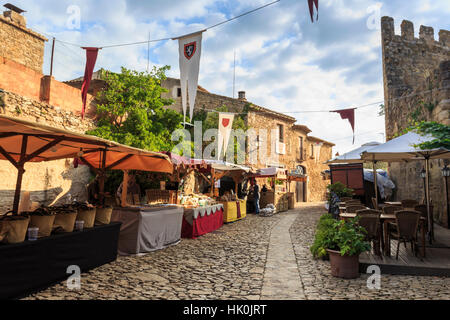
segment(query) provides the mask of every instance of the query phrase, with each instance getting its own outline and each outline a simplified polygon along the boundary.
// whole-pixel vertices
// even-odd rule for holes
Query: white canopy
[[[422,136],[414,132],[410,132],[373,148],[362,153],[361,158],[367,161],[378,161],[395,162],[413,160],[424,160],[425,158],[434,159],[450,159],[450,150],[440,148],[429,150],[422,150],[413,146],[421,143],[433,140],[432,135]]]
[[[246,172],[250,172],[250,168],[245,166],[235,164],[219,160],[205,159],[203,161],[211,166],[211,168],[218,170],[225,171],[236,171],[241,170]]]
[[[327,161],[326,164],[347,163],[361,163],[365,161],[361,159],[361,153],[372,149],[381,144],[378,142],[371,142],[364,144],[360,147],[344,154]]]

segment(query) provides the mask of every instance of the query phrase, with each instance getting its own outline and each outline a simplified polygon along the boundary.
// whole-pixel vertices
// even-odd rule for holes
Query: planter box
[[[335,277],[347,279],[354,279],[359,277],[359,255],[351,256],[346,255],[342,257],[339,251],[331,250],[327,249],[330,258],[331,274]]]

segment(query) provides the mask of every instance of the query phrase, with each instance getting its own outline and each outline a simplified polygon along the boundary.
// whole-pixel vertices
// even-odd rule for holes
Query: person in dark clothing
[[[259,214],[260,212],[259,204],[260,196],[259,187],[256,181],[256,179],[254,179],[253,181],[252,179],[253,192],[254,200],[255,210],[255,214]]]
[[[267,184],[264,184],[261,190],[261,192],[267,192],[268,190],[267,186],[265,185]]]

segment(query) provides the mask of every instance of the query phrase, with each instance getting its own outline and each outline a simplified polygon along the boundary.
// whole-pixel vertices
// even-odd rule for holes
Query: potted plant
[[[331,238],[330,233],[334,232],[334,226],[335,220],[331,214],[323,214],[320,218],[316,228],[315,238],[310,250],[314,258],[320,258],[324,260],[328,260],[329,258],[328,254],[326,250],[330,241],[329,239],[333,239]]]
[[[316,233],[317,247],[312,246],[319,257],[324,256],[326,251],[329,256],[332,276],[348,279],[359,278],[359,255],[363,252],[370,250],[370,243],[365,240],[366,230],[357,224],[358,218],[355,218],[348,221],[342,220],[337,220],[333,219],[333,222],[324,218],[326,221],[324,228]]]

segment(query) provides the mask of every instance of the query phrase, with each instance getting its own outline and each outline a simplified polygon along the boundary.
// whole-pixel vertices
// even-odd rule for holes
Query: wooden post
[[[124,175],[122,185],[121,204],[122,207],[127,207],[128,203],[127,205],[128,180],[129,180],[128,170],[123,170]]]
[[[106,162],[106,157],[107,151],[106,149],[101,153],[102,157],[101,161],[102,161],[100,170],[99,183],[99,197],[100,203],[104,204],[104,198],[105,200],[104,193],[105,180]]]
[[[211,194],[211,198],[214,197],[215,180],[215,170],[213,169],[211,169],[211,188],[210,192]]]
[[[50,78],[53,74],[53,67],[54,57],[55,41],[55,37],[53,37],[52,49],[51,56],[50,73]]]
[[[373,170],[374,182],[375,200],[375,210],[378,210],[378,192],[377,179],[376,162],[377,161],[373,161]]]
[[[20,159],[18,168],[18,172],[15,192],[13,206],[13,214],[16,215],[18,214],[19,204],[20,200],[21,188],[23,177],[24,171],[25,173],[24,167],[24,163],[22,163],[22,161],[26,156],[28,137],[27,135],[23,135],[22,142]]]

